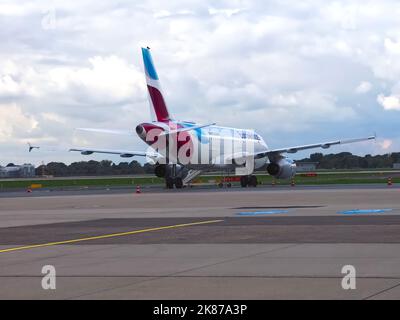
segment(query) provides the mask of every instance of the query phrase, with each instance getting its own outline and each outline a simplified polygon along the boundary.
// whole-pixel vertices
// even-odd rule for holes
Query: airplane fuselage
[[[139,137],[151,147],[165,157],[174,159],[176,163],[194,167],[230,167],[241,166],[244,164],[236,162],[239,154],[241,154],[251,153],[264,151],[268,148],[262,137],[253,130],[249,129],[242,129],[212,125],[202,128],[197,128],[189,131],[185,131],[170,135],[164,135],[165,132],[170,132],[176,130],[197,126],[196,123],[184,121],[154,121],[156,122],[143,123],[137,126],[136,131]],[[265,156],[254,159],[254,168],[256,169],[264,165],[268,161]],[[224,157],[232,154],[236,155],[236,159]],[[171,162],[167,159],[167,163]]]

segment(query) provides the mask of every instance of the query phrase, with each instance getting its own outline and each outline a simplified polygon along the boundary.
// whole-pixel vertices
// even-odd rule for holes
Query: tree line
[[[393,153],[381,155],[377,155],[373,156],[369,154],[362,156],[353,155],[352,153],[348,152],[343,152],[335,154],[328,154],[324,155],[321,153],[315,153],[311,154],[309,158],[305,158],[296,162],[317,162],[317,169],[357,169],[388,168],[392,168],[393,163],[400,163],[400,152]]]
[[[138,161],[124,162],[117,164],[107,160],[97,161],[92,160],[86,161],[74,162],[68,165],[61,162],[51,162],[46,165],[41,165],[35,169],[36,175],[69,176],[90,176],[113,175],[148,174],[154,173],[154,165],[148,164],[141,165]],[[317,169],[353,169],[384,168],[391,168],[394,163],[400,163],[400,152],[388,154],[371,156],[373,155],[358,156],[348,152],[343,152],[336,154],[329,154],[315,153],[311,154],[309,158],[298,160],[295,162],[313,162],[317,163]],[[258,170],[265,171],[266,165]]]
[[[35,170],[35,174],[39,176],[43,175],[62,176],[95,176],[120,175],[141,174],[154,173],[154,166],[150,164],[145,164],[142,166],[138,161],[123,162],[116,164],[108,160],[97,161],[91,160],[89,161],[84,161],[74,162],[68,165],[61,162],[51,162],[46,165],[40,165]]]

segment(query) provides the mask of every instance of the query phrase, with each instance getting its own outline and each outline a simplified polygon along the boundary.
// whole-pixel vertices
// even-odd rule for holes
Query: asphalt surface
[[[0,299],[294,299],[400,299],[400,214],[399,187],[369,186],[294,187],[283,187],[247,189],[219,189],[167,191],[150,189],[140,194],[131,192],[99,193],[94,192],[73,194],[60,191],[48,196],[42,191],[20,196],[2,194],[0,202],[0,286],[8,289],[0,291]],[[51,264],[56,270],[57,289],[43,290],[41,267]],[[353,265],[356,269],[357,287],[353,290],[344,290],[341,285],[344,265]],[[343,214],[343,210],[372,209],[369,213]]]
[[[49,189],[45,188],[41,189],[34,189],[32,193],[28,193],[25,189],[15,190],[4,190],[0,191],[0,198],[25,197],[38,197],[78,195],[98,195],[121,194],[127,194],[136,193],[136,186],[112,186],[108,187],[73,187],[55,188]],[[258,191],[271,191],[294,190],[337,190],[372,189],[386,189],[389,187],[384,183],[378,184],[358,184],[306,185],[297,185],[294,187],[286,185],[277,186],[265,185],[260,185],[255,188],[250,188],[253,192]],[[169,193],[208,192],[220,192],[233,191],[242,192],[250,189],[244,189],[237,185],[234,185],[230,188],[225,187],[221,188],[211,185],[198,185],[191,188],[189,187],[177,190],[177,189],[167,190],[164,186],[154,185],[147,186],[140,186],[141,193]],[[393,184],[390,188],[393,189],[400,189],[400,185]]]

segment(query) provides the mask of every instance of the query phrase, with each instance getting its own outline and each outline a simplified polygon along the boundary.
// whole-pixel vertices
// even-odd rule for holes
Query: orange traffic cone
[[[137,185],[136,188],[136,192],[137,194],[141,193],[141,189],[139,185]]]
[[[387,183],[388,186],[392,186],[392,179],[393,178],[389,177]]]
[[[291,182],[291,186],[294,187],[295,186],[295,182],[293,178],[292,178]]]

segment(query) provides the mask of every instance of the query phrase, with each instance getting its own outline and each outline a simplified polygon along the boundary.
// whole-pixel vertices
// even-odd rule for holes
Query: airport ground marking
[[[156,231],[193,226],[206,224],[217,223],[225,220],[209,220],[207,221],[203,221],[181,224],[173,225],[143,229],[125,232],[109,234],[76,239],[45,243],[41,244],[30,245],[11,248],[3,249],[0,250],[0,253],[12,252],[15,251],[32,249],[36,248],[53,246],[80,242],[101,239],[124,236],[155,231]]]
[[[383,213],[392,211],[392,209],[352,209],[354,210],[340,211],[337,213],[349,215],[366,214]]]
[[[267,211],[261,211],[245,212],[241,212],[237,213],[237,215],[242,216],[246,216],[263,215],[276,214],[287,213],[290,211],[286,210],[269,210]]]

